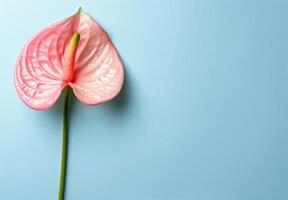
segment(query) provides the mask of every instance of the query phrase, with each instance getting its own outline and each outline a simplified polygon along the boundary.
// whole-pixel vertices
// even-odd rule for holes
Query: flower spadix
[[[18,94],[25,104],[34,109],[39,110],[44,110],[50,108],[56,102],[65,86],[71,86],[75,95],[82,103],[89,105],[94,105],[106,102],[116,96],[119,92],[123,84],[124,74],[123,66],[118,54],[108,35],[98,23],[80,9],[76,14],[52,25],[46,28],[32,38],[24,47],[21,52],[16,65],[15,78],[15,83]]]

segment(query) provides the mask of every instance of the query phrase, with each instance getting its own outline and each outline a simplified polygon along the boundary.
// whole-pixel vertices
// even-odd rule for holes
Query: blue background
[[[57,198],[60,165],[62,101],[58,102],[50,111],[38,112],[30,109],[22,103],[16,94],[13,82],[14,67],[21,49],[27,40],[43,28],[76,12],[80,5],[106,29],[120,53],[125,64],[126,74],[126,81],[124,89],[120,96],[112,102],[97,107],[88,107],[74,99],[71,108],[71,124],[66,200],[92,199],[111,200],[256,200],[281,200],[288,199],[288,22],[288,1],[274,0],[267,1],[253,0],[230,1],[226,0],[158,0],[128,0],[66,1],[62,0],[36,1],[0,0],[0,23],[1,29],[0,52],[1,56],[0,63],[0,200],[49,200]]]

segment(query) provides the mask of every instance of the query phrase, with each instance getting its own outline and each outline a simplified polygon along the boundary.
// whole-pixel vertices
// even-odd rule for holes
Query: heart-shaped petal
[[[77,98],[82,102],[89,105],[94,105],[106,102],[116,96],[119,92],[122,86],[124,77],[124,71],[122,63],[115,48],[111,42],[110,38],[100,25],[89,16],[80,10],[76,14],[57,23],[43,30],[29,41],[22,50],[16,65],[15,78],[15,83],[18,95],[29,106],[34,109],[43,110],[50,108],[56,101],[60,95],[63,88],[68,85],[72,88]],[[67,61],[67,54],[65,54],[74,33],[79,33],[80,37],[79,43],[76,47],[73,59],[75,60],[69,73],[73,73],[73,79],[67,81],[66,77]]]

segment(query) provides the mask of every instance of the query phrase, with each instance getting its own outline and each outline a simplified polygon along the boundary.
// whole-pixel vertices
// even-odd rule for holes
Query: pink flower
[[[35,36],[28,42],[22,50],[16,65],[15,76],[16,91],[25,104],[34,109],[39,110],[44,110],[50,108],[56,102],[64,88],[63,132],[61,168],[59,189],[58,200],[63,200],[64,196],[65,184],[68,142],[68,103],[70,87],[72,88],[76,97],[82,102],[88,105],[95,105],[108,101],[117,95],[122,88],[124,76],[124,71],[122,63],[116,50],[106,32],[89,16],[80,10],[76,14],[57,23],[43,30]]]
[[[56,102],[65,86],[70,86],[73,90],[76,97],[83,103],[89,105],[94,105],[106,102],[116,96],[119,92],[123,84],[124,74],[123,66],[118,54],[109,37],[100,25],[93,19],[80,9],[76,14],[46,28],[32,38],[25,46],[22,50],[16,65],[15,78],[15,83],[18,94],[25,104],[34,109],[39,110],[49,109]]]

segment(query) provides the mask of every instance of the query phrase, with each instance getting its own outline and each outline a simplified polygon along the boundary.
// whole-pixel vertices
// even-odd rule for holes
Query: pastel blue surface
[[[104,105],[93,107],[88,107],[74,100],[71,107],[71,117],[67,187],[66,200],[92,199],[107,200],[273,200],[288,200],[288,28],[288,1],[284,0],[257,1],[259,0],[220,1],[208,0],[167,0],[163,1],[147,0],[128,0],[66,1],[62,0],[36,1],[0,0],[0,23],[1,29],[0,58],[0,200],[46,200],[57,199],[60,165],[62,101],[58,102],[53,109],[43,112],[34,111],[25,106],[16,94],[13,82],[14,67],[20,51],[26,41],[43,28],[76,12],[80,5],[107,30],[124,61],[127,75],[124,90],[116,100]]]

